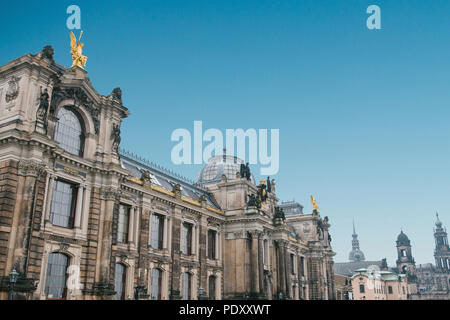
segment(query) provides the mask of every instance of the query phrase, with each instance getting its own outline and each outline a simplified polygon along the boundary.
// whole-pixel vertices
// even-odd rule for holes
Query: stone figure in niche
[[[248,207],[257,207],[259,210],[261,207],[261,202],[257,196],[258,195],[251,194],[249,195],[248,196],[248,201],[247,203]]]
[[[49,96],[48,91],[46,88],[41,94],[40,99],[40,103],[37,111],[36,118],[39,122],[40,121],[46,125],[47,121],[47,115],[49,104]]]
[[[254,194],[250,194],[249,196],[248,194],[248,200],[247,204],[249,207],[253,207],[256,206],[256,196]]]
[[[121,141],[121,134],[120,125],[118,124],[113,124],[113,127],[111,137],[113,140],[112,148],[114,152],[118,152]]]

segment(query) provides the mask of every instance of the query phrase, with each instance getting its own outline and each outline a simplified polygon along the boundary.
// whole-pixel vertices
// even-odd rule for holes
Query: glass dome
[[[196,182],[200,184],[208,184],[220,182],[222,179],[222,175],[226,176],[228,180],[236,179],[237,172],[240,172],[241,164],[244,164],[244,161],[236,157],[232,156],[228,156],[219,155],[221,156],[216,156],[208,160],[208,164],[202,169],[198,177]],[[256,184],[252,173],[251,178],[251,183]]]

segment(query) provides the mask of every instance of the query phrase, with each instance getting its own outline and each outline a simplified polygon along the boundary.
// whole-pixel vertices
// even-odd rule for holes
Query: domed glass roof
[[[229,180],[236,179],[237,172],[240,172],[241,164],[244,164],[244,161],[236,157],[232,156],[226,156],[220,155],[209,159],[208,163],[201,171],[198,177],[196,182],[200,184],[208,184],[220,182],[222,179],[222,175],[225,175]],[[255,181],[253,175],[251,177],[251,182],[255,185]]]

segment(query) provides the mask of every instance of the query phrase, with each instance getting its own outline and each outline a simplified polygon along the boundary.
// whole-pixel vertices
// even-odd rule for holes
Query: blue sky
[[[55,60],[69,67],[71,63],[66,9],[71,3],[81,6],[88,74],[96,90],[107,95],[116,87],[122,87],[124,101],[132,116],[123,123],[122,147],[194,179],[202,166],[175,166],[171,164],[171,133],[178,128],[193,130],[194,120],[202,120],[204,128],[257,128],[280,129],[280,173],[275,177],[280,200],[298,200],[310,212],[309,194],[316,196],[322,215],[330,217],[336,261],[346,261],[351,247],[352,218],[356,221],[362,249],[368,259],[376,260],[387,257],[390,265],[396,264],[395,241],[401,227],[412,241],[413,253],[418,263],[433,262],[433,229],[437,209],[445,226],[450,224],[449,102],[450,46],[450,2],[446,0],[408,0],[386,1],[377,0],[303,1],[164,1],[4,1],[0,16],[2,39],[0,43],[0,65],[27,53],[38,53],[44,45],[51,44],[55,49]],[[373,3],[381,7],[382,30],[371,31],[366,28],[366,8]]]

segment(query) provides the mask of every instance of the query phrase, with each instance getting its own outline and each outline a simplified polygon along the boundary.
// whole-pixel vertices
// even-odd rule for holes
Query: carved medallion
[[[15,100],[18,97],[19,89],[20,91],[19,82],[21,78],[15,76],[14,75],[8,83],[9,86],[7,91],[6,92],[5,100],[7,104]]]

